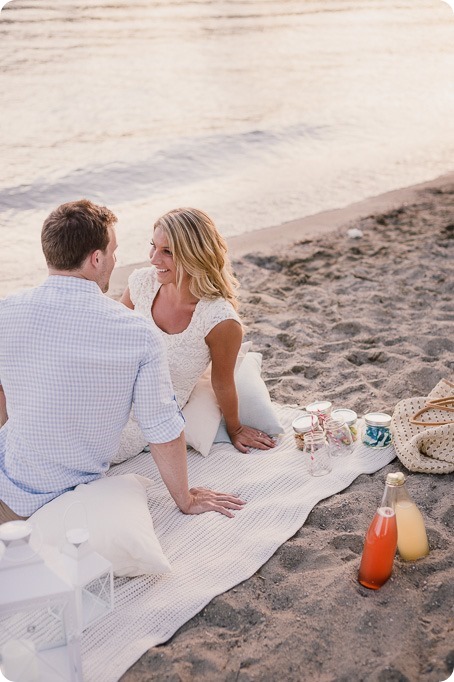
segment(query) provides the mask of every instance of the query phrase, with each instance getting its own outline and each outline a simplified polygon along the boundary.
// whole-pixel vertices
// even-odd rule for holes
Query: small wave
[[[171,189],[176,186],[187,185],[207,178],[222,177],[226,170],[239,161],[244,164],[270,154],[277,153],[285,146],[321,138],[327,134],[327,127],[298,124],[277,130],[253,130],[233,135],[217,135],[201,138],[181,139],[179,143],[160,149],[153,149],[147,157],[139,162],[123,161],[77,169],[50,184],[43,178],[31,184],[0,189],[0,213],[10,210],[17,211],[49,208],[81,196],[88,196],[94,200],[112,203],[131,201]]]

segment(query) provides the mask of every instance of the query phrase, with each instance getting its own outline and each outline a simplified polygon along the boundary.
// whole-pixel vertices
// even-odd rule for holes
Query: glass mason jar
[[[330,473],[332,469],[328,443],[324,433],[315,431],[314,432],[306,433],[304,440],[304,451],[306,459],[306,463],[309,474],[313,476],[322,476]]]
[[[321,431],[318,418],[314,415],[307,413],[302,413],[292,421],[292,425],[296,447],[302,451],[304,448],[304,442],[306,434],[315,431]]]
[[[331,416],[333,419],[342,420],[346,422],[350,430],[352,435],[353,441],[356,441],[358,437],[357,416],[357,413],[353,410],[346,408],[338,408],[332,411]]]
[[[313,414],[317,416],[322,427],[326,419],[330,417],[331,414],[332,404],[330,401],[324,400],[326,401],[319,401],[311,403],[306,406],[306,410],[309,414]]]
[[[326,437],[330,448],[330,457],[337,457],[349,454],[351,452],[353,443],[353,438],[348,424],[343,420],[330,418],[326,420],[324,425]]]
[[[391,444],[392,438],[390,427],[392,418],[390,415],[383,413],[368,413],[364,415],[364,422],[365,422],[362,440],[364,444],[370,447],[385,447]]]

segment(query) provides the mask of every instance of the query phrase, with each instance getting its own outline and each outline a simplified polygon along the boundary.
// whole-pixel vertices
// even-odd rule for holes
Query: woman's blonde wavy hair
[[[237,310],[238,304],[236,292],[238,288],[238,282],[234,276],[227,252],[227,243],[217,229],[212,219],[203,211],[192,208],[179,208],[170,211],[158,219],[154,225],[154,231],[158,226],[162,229],[166,236],[173,255],[176,271],[177,287],[180,287],[185,271],[190,277],[189,287],[192,294],[199,299],[213,299],[221,297],[226,298]]]

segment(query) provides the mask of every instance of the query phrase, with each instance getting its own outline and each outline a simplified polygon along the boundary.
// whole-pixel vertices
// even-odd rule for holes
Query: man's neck
[[[90,279],[84,275],[80,270],[60,270],[52,268],[48,268],[48,272],[49,276],[63,276],[74,277],[84,279]]]
[[[95,281],[95,280],[86,275],[83,271],[79,270],[59,270],[51,268],[48,268],[48,272],[49,276],[61,276],[78,278],[83,279],[89,281]]]
[[[70,270],[72,271],[64,270],[59,270],[51,268],[48,268],[48,272],[49,276],[56,276],[71,277],[85,280],[86,281],[92,281],[99,286],[98,282],[90,277],[81,270]]]

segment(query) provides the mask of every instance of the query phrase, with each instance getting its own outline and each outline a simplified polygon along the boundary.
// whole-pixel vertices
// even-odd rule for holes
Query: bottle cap
[[[393,486],[400,486],[404,484],[405,482],[405,477],[403,473],[401,472],[393,472],[395,473],[391,473],[387,474],[386,480],[386,484]]]

